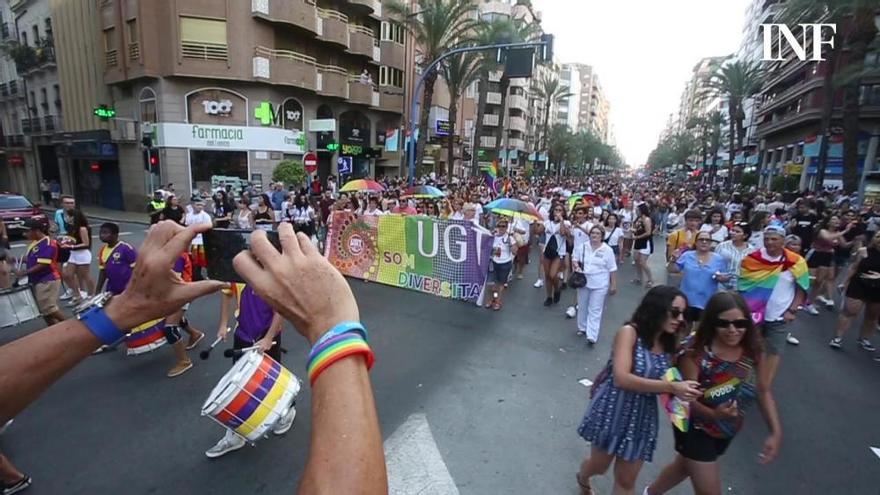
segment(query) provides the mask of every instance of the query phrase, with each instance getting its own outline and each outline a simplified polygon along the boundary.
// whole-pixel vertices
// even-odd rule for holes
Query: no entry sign
[[[303,158],[304,168],[306,172],[310,174],[316,172],[318,167],[318,159],[317,154],[313,152],[310,152],[305,154]]]

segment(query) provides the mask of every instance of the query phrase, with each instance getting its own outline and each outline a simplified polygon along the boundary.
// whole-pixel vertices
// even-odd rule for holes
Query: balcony
[[[401,70],[405,70],[405,46],[397,42],[384,40],[380,42],[380,56],[381,64]]]
[[[128,56],[130,61],[134,61],[136,62],[140,60],[140,56],[139,43],[135,42],[128,44]]]
[[[224,61],[228,61],[228,44],[222,44],[197,41],[188,41],[182,40],[180,44],[182,58],[203,60]]]
[[[812,121],[819,121],[821,118],[821,108],[809,108],[802,109],[798,112],[793,112],[780,116],[774,115],[769,122],[763,122],[758,125],[757,130],[758,139],[764,138],[768,135],[778,131]]]
[[[401,88],[401,93],[389,92],[384,90],[379,93],[379,108],[384,111],[402,114],[404,106],[404,100]]]
[[[348,17],[344,14],[336,10],[317,8],[317,13],[321,20],[322,27],[318,30],[319,38],[325,41],[338,44],[349,49]]]
[[[367,106],[380,106],[380,95],[372,83],[368,81],[362,81],[360,75],[352,75],[349,79],[349,100],[350,102]]]
[[[508,149],[524,150],[526,149],[524,140],[520,138],[509,138],[507,143]]]
[[[371,15],[373,13],[376,5],[378,3],[373,0],[349,0],[349,4],[366,8]]]
[[[500,82],[502,77],[503,73],[502,71],[490,71],[488,76],[488,80],[491,82]]]
[[[480,143],[481,148],[496,148],[496,138],[493,136],[481,136]]]
[[[488,92],[487,95],[486,100],[487,104],[500,105],[502,97],[500,92]]]
[[[26,118],[21,120],[21,129],[24,134],[29,134],[40,133],[42,129],[42,123],[41,119],[37,118]]]
[[[26,146],[26,141],[24,135],[19,134],[17,135],[10,135],[6,136],[6,143],[8,147],[18,148],[22,148]]]
[[[483,121],[484,126],[498,127],[499,123],[499,115],[493,114],[485,114]]]
[[[526,97],[522,95],[510,95],[508,98],[508,108],[514,108],[519,109],[523,111],[528,111],[528,101]]]
[[[253,75],[255,79],[262,79],[277,84],[297,87],[315,91],[317,87],[318,70],[315,58],[288,50],[275,50],[260,46],[255,49],[253,64]]]
[[[271,22],[287,24],[298,27],[312,33],[318,34],[318,19],[316,6],[314,0],[252,0],[252,15],[266,20]]]
[[[348,74],[345,69],[337,66],[317,64],[317,83],[316,85],[318,93],[322,95],[344,99],[348,97]]]
[[[46,115],[42,118],[43,122],[43,129],[48,133],[50,133],[61,130],[61,124],[59,116],[50,115]]]
[[[773,96],[771,100],[766,98],[758,111],[759,114],[764,114],[770,112],[785,103],[791,103],[793,97],[799,96],[813,89],[821,88],[824,82],[822,77],[814,77],[814,78],[799,82]]]
[[[0,40],[5,40],[9,39],[10,35],[10,24],[6,22],[2,22],[1,24],[0,22]]]
[[[511,116],[509,119],[509,129],[512,130],[522,132],[524,133],[527,132],[527,128],[526,121],[524,117],[518,117]]]
[[[376,43],[374,32],[370,29],[364,26],[356,25],[348,25],[349,32],[350,52],[356,55],[361,55],[377,62],[379,61],[380,57],[374,57],[379,53],[375,53]]]

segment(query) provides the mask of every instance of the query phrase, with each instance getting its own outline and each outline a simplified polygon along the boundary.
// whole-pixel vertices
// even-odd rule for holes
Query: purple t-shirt
[[[29,282],[33,284],[51,281],[60,279],[60,274],[58,270],[57,257],[57,244],[47,236],[40,240],[32,242],[29,246],[27,252],[26,266],[28,270],[38,265],[48,265],[50,269],[40,271],[39,273],[28,275]]]
[[[233,295],[237,299],[238,305],[236,316],[238,324],[235,333],[235,337],[241,340],[254,343],[265,336],[273,319],[274,312],[270,305],[263,300],[246,284],[238,283],[233,283],[230,289],[224,289],[224,293]]]
[[[135,249],[130,245],[124,242],[118,242],[112,249],[105,244],[99,252],[99,267],[104,270],[107,279],[107,283],[106,287],[108,291],[115,295],[122,293],[126,287],[131,277],[137,254]]]

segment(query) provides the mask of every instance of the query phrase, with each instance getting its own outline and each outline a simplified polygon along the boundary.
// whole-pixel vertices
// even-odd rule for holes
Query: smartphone
[[[240,252],[250,248],[251,236],[254,230],[222,229],[215,228],[204,233],[203,235],[207,265],[207,272],[209,278],[226,282],[240,282],[244,284],[245,280],[233,269],[233,258]],[[277,231],[266,231],[269,240],[277,250],[281,252],[280,238]]]

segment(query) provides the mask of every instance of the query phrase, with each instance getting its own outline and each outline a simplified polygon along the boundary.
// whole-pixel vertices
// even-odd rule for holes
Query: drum
[[[293,402],[301,387],[300,381],[295,375],[269,356],[254,350],[245,353],[224,376],[214,388],[202,407],[201,414],[210,417],[225,427],[249,441],[253,442],[259,439],[293,407]]]
[[[127,355],[137,355],[150,352],[164,345],[166,342],[164,331],[165,319],[158,319],[143,324],[133,329],[126,337]]]
[[[30,285],[24,285],[0,290],[0,327],[5,327],[14,326],[41,317],[40,311],[37,305],[36,300]]]

